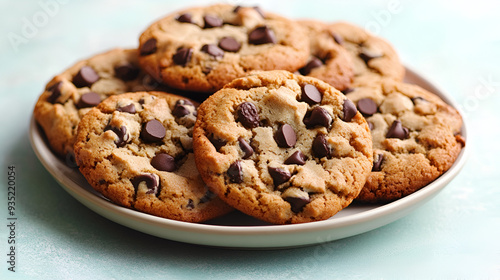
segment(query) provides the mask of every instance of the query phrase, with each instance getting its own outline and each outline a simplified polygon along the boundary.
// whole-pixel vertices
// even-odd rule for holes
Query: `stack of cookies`
[[[462,119],[458,112],[435,95],[417,86],[403,83],[405,70],[392,46],[384,40],[352,24],[341,22],[323,22],[312,20],[292,20],[257,8],[218,4],[175,12],[150,25],[140,36],[138,49],[115,49],[78,62],[51,80],[35,106],[34,115],[54,153],[77,167],[92,187],[114,203],[158,216],[188,222],[201,222],[224,215],[235,209],[264,221],[275,224],[303,223],[328,219],[354,201],[362,203],[387,203],[408,195],[427,185],[451,167],[465,143],[460,133]]]

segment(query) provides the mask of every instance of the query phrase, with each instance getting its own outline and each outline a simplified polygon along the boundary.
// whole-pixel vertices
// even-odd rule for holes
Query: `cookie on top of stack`
[[[431,182],[451,167],[466,142],[460,134],[462,119],[458,112],[435,95],[417,86],[404,83],[405,68],[389,42],[347,22],[328,22],[311,19],[295,20],[254,7],[215,4],[176,11],[153,23],[140,35],[137,49],[115,49],[78,62],[51,80],[35,105],[34,116],[54,153],[79,169],[91,186],[116,204],[161,217],[189,222],[202,222],[236,210],[273,224],[303,223],[328,219],[354,201],[366,203],[387,203],[411,194]]]

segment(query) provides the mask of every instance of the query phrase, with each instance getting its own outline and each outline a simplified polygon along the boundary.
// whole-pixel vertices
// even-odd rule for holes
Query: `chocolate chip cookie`
[[[52,79],[47,85],[36,104],[34,110],[34,117],[43,130],[53,151],[61,157],[65,157],[69,160],[73,158],[73,146],[78,124],[82,116],[108,96],[125,92],[144,90],[162,89],[157,82],[139,68],[137,49],[114,49],[107,52],[96,55],[88,59],[80,61]]]
[[[213,93],[235,78],[244,76],[252,70],[268,70],[281,69],[291,71],[295,71],[306,64],[309,54],[309,44],[304,30],[294,22],[283,17],[264,11],[257,7],[244,7],[225,4],[219,4],[203,7],[196,7],[173,13],[154,23],[139,38],[140,62],[142,67],[169,86],[180,89],[208,93]]]
[[[332,35],[336,38],[339,43],[347,49],[351,56],[354,66],[354,82],[355,86],[369,85],[379,83],[382,78],[391,78],[398,81],[402,81],[405,74],[405,70],[399,59],[399,56],[391,44],[383,38],[374,35],[362,28],[347,22],[336,22],[329,25],[329,29]]]
[[[199,222],[228,213],[232,209],[207,188],[196,169],[192,145],[192,132],[196,117],[195,103],[183,97],[159,92],[137,92],[112,96],[90,110],[81,120],[75,144],[75,156],[81,172],[92,187],[117,204],[161,217],[190,222]]]
[[[327,219],[345,207],[358,195],[372,167],[372,145],[368,125],[353,103],[340,92],[319,79],[297,75],[284,71],[270,71],[257,73],[235,80],[210,97],[200,106],[193,135],[196,164],[204,180],[212,190],[230,205],[243,212],[268,222],[277,224],[300,223]]]
[[[310,50],[311,54],[307,64],[299,69],[300,74],[318,78],[328,83],[337,89],[341,91],[345,90],[351,87],[352,81],[354,76],[353,63],[350,55],[342,45],[342,41],[330,31],[325,23],[319,21],[309,20],[299,20],[298,23],[307,30],[310,44]]]
[[[393,201],[410,194],[425,186],[450,168],[465,144],[465,140],[460,134],[462,123],[462,118],[458,112],[435,95],[417,86],[386,79],[376,86],[356,88],[346,96],[354,102],[359,110],[365,117],[370,125],[373,142],[373,169],[362,191],[356,200],[365,202],[382,203]]]

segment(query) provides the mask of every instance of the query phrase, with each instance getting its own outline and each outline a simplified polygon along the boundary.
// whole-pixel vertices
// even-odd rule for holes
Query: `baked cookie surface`
[[[78,62],[60,74],[54,77],[48,84],[36,103],[34,110],[34,117],[43,130],[53,151],[61,157],[73,157],[73,146],[79,121],[83,115],[107,97],[113,95],[133,91],[161,89],[159,84],[139,68],[136,49],[123,49],[117,48]]]
[[[137,92],[112,96],[90,110],[81,120],[75,144],[75,156],[80,170],[92,187],[109,199],[120,205],[158,216],[188,222],[201,222],[228,213],[232,209],[210,191],[203,182],[196,168],[192,146],[192,132],[196,117],[196,109],[194,103],[182,97],[170,94],[157,92]]]
[[[244,76],[252,70],[270,70],[279,69],[294,71],[306,64],[309,54],[309,46],[306,33],[296,23],[283,17],[263,11],[256,7],[244,7],[225,4],[219,4],[203,7],[194,7],[186,10],[173,13],[154,23],[140,36],[139,42],[141,55],[139,59],[142,67],[169,86],[180,89],[208,93],[213,93],[235,78]]]
[[[462,123],[462,118],[458,112],[435,95],[417,86],[391,80],[385,80],[377,86],[363,87],[356,88],[346,96],[356,104],[359,111],[364,115],[370,126],[373,142],[373,169],[363,189],[356,200],[365,202],[382,203],[393,201],[410,194],[430,183],[451,167],[466,142],[460,134]]]
[[[324,82],[314,78],[297,75],[284,71],[257,72],[259,73],[235,80],[210,97],[200,106],[193,136],[196,164],[204,180],[211,189],[230,205],[247,214],[271,223],[280,224],[309,222],[327,219],[348,205],[359,193],[372,167],[372,153],[370,132],[365,120],[352,103],[343,94]]]

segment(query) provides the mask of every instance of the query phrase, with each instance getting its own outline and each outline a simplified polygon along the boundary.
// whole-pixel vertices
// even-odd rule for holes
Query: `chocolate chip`
[[[342,93],[346,95],[354,91],[356,89],[352,88],[348,88],[343,90],[342,89]]]
[[[332,32],[330,33],[335,42],[340,45],[343,45],[344,41],[342,37],[336,33]]]
[[[80,99],[76,105],[79,108],[83,108],[92,107],[97,105],[101,102],[101,98],[97,93],[93,92],[87,92],[80,97]]]
[[[80,88],[83,87],[89,87],[94,83],[100,78],[99,76],[92,67],[88,66],[83,66],[73,79],[73,82],[75,86]]]
[[[110,130],[114,132],[117,135],[118,139],[114,141],[117,147],[122,147],[126,145],[130,139],[130,135],[127,132],[127,130],[125,126],[121,126],[120,128],[109,126],[108,126],[103,130],[105,131]]]
[[[273,180],[274,186],[278,186],[290,180],[291,176],[290,172],[288,170],[279,168],[268,167],[268,171],[270,175]]]
[[[243,181],[243,174],[242,169],[241,162],[242,161],[238,160],[233,163],[230,166],[226,172],[231,182],[236,183],[242,183]]]
[[[244,102],[239,105],[237,109],[238,120],[241,122],[244,127],[251,129],[259,126],[259,115],[256,107],[253,103],[249,102]]]
[[[412,101],[415,106],[418,102],[425,101],[423,102],[427,101],[427,100],[419,96],[411,98]]]
[[[384,159],[384,155],[382,154],[378,154],[374,160],[373,163],[372,171],[377,172],[377,171],[381,171],[381,166]]]
[[[215,138],[215,136],[211,135],[208,138],[209,140],[216,149],[218,151],[224,146],[226,145],[227,141],[226,141],[222,139]]]
[[[322,98],[322,94],[321,93],[315,86],[310,84],[305,84],[302,90],[301,102],[302,100],[310,105],[313,105],[321,102]]]
[[[194,209],[195,205],[194,206],[194,201],[192,199],[188,199],[188,202],[186,206],[187,209]]]
[[[282,198],[290,204],[291,208],[291,209],[294,213],[298,213],[301,212],[305,205],[307,205],[311,201],[306,192],[303,196],[289,196]]]
[[[372,59],[379,58],[383,56],[384,55],[380,53],[366,48],[362,48],[361,52],[359,53],[359,57],[366,63],[367,63]]]
[[[219,48],[220,48],[223,50],[230,52],[237,52],[240,50],[241,46],[241,45],[237,40],[232,37],[227,37],[229,36],[221,38],[218,44]]]
[[[189,13],[185,13],[181,15],[175,19],[179,22],[186,23],[194,23],[192,19],[192,15]]]
[[[312,149],[315,156],[319,158],[328,157],[332,156],[331,155],[331,150],[325,135],[324,134],[320,134],[316,136],[316,137],[313,141],[312,145]]]
[[[241,8],[244,8],[242,6],[238,5],[234,8],[233,13],[237,13]]]
[[[149,39],[141,45],[140,51],[140,55],[142,56],[151,54],[156,52],[157,50],[157,39],[155,38],[151,38]]]
[[[285,148],[289,148],[294,146],[296,143],[296,134],[294,130],[290,125],[287,124],[281,125],[275,134],[275,140],[279,147]]]
[[[187,105],[195,106],[189,101],[185,100],[180,100],[176,102],[176,103],[173,110],[172,111],[172,115],[174,115],[176,117],[180,118],[189,114],[190,112],[190,111],[187,107]]]
[[[252,8],[259,13],[262,18],[265,18],[265,14],[263,10],[258,6],[256,6],[252,7]]]
[[[151,165],[156,169],[160,171],[164,171],[171,172],[176,170],[176,166],[174,157],[173,157],[168,154],[164,153],[159,153],[153,157],[151,161]]]
[[[364,115],[366,116],[370,116],[376,113],[378,109],[377,105],[374,100],[373,100],[370,98],[363,98],[358,101],[357,106],[358,110]]]
[[[209,28],[220,27],[223,25],[223,21],[221,18],[214,16],[210,15],[206,15],[203,17],[204,21],[204,28]]]
[[[128,113],[131,114],[135,114],[137,112],[134,104],[132,102],[131,104],[117,108],[117,111],[122,112]]]
[[[372,122],[368,121],[367,122],[368,126],[370,130],[373,130],[374,126],[374,124]]]
[[[176,53],[174,54],[172,58],[174,63],[178,65],[185,66],[191,59],[193,51],[191,48],[187,48],[183,47],[179,49],[178,49]]]
[[[241,137],[239,137],[238,140],[240,149],[243,151],[244,155],[243,154],[243,159],[246,159],[253,155],[254,151],[253,149],[247,141]]]
[[[135,66],[129,63],[128,63],[121,65],[117,66],[114,68],[115,72],[115,76],[124,81],[130,81],[136,79],[139,74],[140,70]]]
[[[287,164],[293,164],[300,165],[304,165],[307,158],[306,157],[301,151],[296,151],[296,152],[286,159],[284,163]]]
[[[143,174],[137,176],[131,180],[132,183],[136,190],[138,189],[140,184],[144,182],[145,183],[148,190],[145,194],[152,194],[157,195],[160,184],[157,178],[154,174]]]
[[[207,190],[205,194],[202,198],[201,197],[199,201],[200,205],[201,203],[205,203],[211,200],[217,196],[212,192],[209,190]]]
[[[214,57],[223,57],[224,55],[224,51],[220,48],[217,46],[213,44],[206,44],[202,46],[201,51],[202,51]]]
[[[271,43],[277,43],[277,41],[274,33],[269,27],[265,26],[259,26],[261,27],[257,27],[249,33],[248,38],[248,42],[251,44],[257,45]]]
[[[408,128],[402,126],[401,121],[397,120],[395,120],[392,124],[388,131],[386,135],[386,138],[397,138],[403,140],[409,137],[409,132]]]
[[[155,119],[148,121],[143,127],[140,134],[142,139],[147,142],[157,142],[162,141],[166,134],[166,130],[162,123],[159,121]]]
[[[324,65],[322,61],[318,58],[317,57],[313,57],[305,66],[298,70],[303,75],[308,75],[313,69]]]
[[[61,92],[62,82],[57,82],[57,83],[48,88],[47,91],[52,92],[52,93],[47,99],[47,101],[53,104],[56,102],[57,98],[58,98],[61,96]]]
[[[310,113],[310,115],[306,116],[303,121],[307,128],[312,128],[318,126],[329,128],[333,120],[330,114],[324,108],[317,106]]]
[[[353,102],[351,100],[347,99],[345,99],[343,105],[343,113],[342,120],[346,122],[350,122],[352,119],[357,113],[357,109]]]

